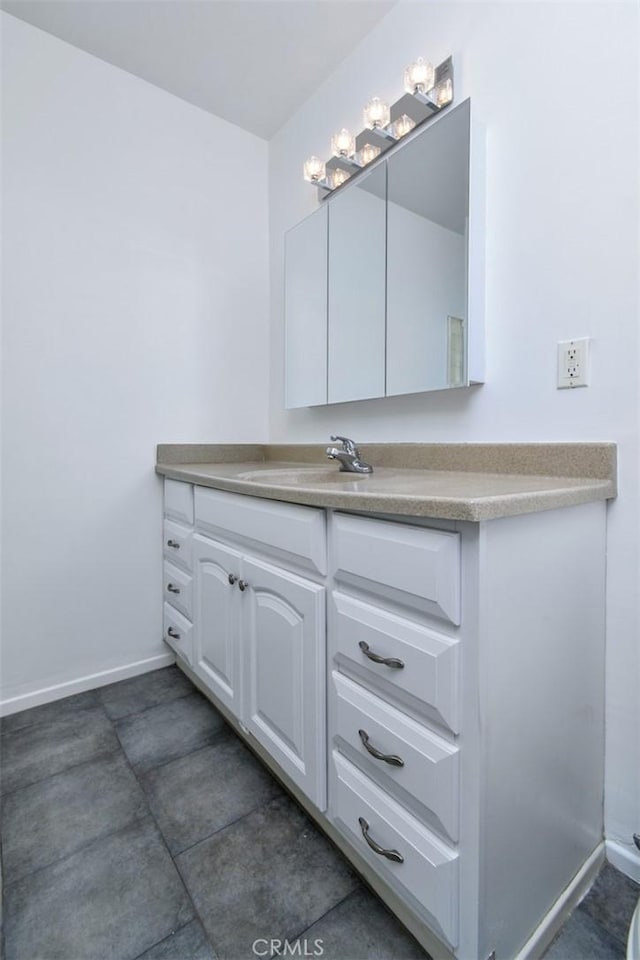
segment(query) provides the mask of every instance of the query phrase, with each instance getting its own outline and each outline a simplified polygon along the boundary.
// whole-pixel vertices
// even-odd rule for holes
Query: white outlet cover
[[[557,389],[571,389],[579,387],[585,387],[589,385],[590,364],[590,338],[581,338],[558,342],[557,365]]]

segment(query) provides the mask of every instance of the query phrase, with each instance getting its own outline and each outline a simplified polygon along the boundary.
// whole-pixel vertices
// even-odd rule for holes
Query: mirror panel
[[[285,407],[290,408],[327,404],[327,252],[328,208],[326,204],[286,233],[285,241]]]
[[[394,395],[467,385],[467,264],[469,209],[469,105],[468,101],[426,129],[388,158],[387,285],[387,362],[386,395]]]
[[[386,167],[382,164],[341,190],[327,205],[329,209],[328,298],[328,403],[385,396],[385,301]]]

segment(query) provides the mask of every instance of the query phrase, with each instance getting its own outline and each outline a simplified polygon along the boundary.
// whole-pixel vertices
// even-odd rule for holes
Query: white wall
[[[59,696],[162,663],[161,584],[161,483],[153,471],[157,441],[265,440],[267,432],[268,273],[267,268],[267,143],[10,16],[3,13],[4,230],[3,457],[4,489],[2,698],[6,709],[17,709],[53,696],[37,692],[60,684]],[[113,673],[83,683],[82,679],[106,671]]]
[[[640,828],[640,682],[638,548],[639,516],[638,375],[638,11],[635,2],[607,3],[418,3],[404,2],[395,7],[270,143],[270,200],[272,345],[271,434],[272,441],[323,441],[336,432],[364,441],[437,441],[612,440],[619,444],[620,494],[609,513],[607,650],[606,834],[632,857],[631,832]],[[395,100],[401,93],[403,67],[420,54],[439,62],[451,52],[454,56],[457,102],[468,96],[487,130],[486,384],[477,388],[285,412],[282,402],[282,317],[283,233],[318,204],[315,190],[301,180],[302,162],[310,155],[328,156],[330,133],[343,126],[360,130],[362,105],[373,95]],[[586,390],[556,391],[556,341],[579,336],[593,337],[593,384]]]

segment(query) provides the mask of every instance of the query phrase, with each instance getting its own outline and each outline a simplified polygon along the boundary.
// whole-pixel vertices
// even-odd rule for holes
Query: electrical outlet
[[[584,387],[589,386],[589,354],[590,338],[558,342],[558,362],[557,385],[558,389]]]

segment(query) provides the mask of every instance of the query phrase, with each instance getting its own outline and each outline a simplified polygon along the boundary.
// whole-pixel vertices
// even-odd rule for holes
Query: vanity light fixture
[[[377,158],[381,152],[381,147],[366,142],[358,153],[358,157],[362,166],[364,166]]]
[[[416,125],[416,121],[406,114],[402,114],[394,123],[393,128],[393,134],[396,139],[400,139],[408,134]]]
[[[375,97],[368,102],[363,111],[363,118],[365,127],[369,129],[381,129],[386,127],[390,121],[390,112],[389,105],[385,102]]]
[[[390,106],[378,96],[369,101],[363,111],[364,129],[354,138],[347,129],[343,128],[331,138],[332,157],[325,163],[315,156],[310,158],[304,165],[304,179],[320,187],[325,194],[335,189],[358,173],[415,128],[430,118],[453,101],[453,59],[449,57],[435,68],[420,57],[404,69],[404,94]]]
[[[412,94],[425,94],[434,86],[435,80],[435,71],[433,65],[420,57],[415,61],[406,67],[404,74],[404,87],[406,92]]]
[[[329,174],[329,182],[332,190],[341,185],[349,179],[351,175],[348,171],[343,168],[338,167],[331,170]]]
[[[325,180],[326,172],[325,163],[316,156],[313,156],[304,163],[303,171],[305,180],[312,183],[319,183]]]
[[[355,139],[346,128],[342,128],[338,133],[334,134],[331,140],[331,147],[333,155],[337,157],[351,157],[355,152]]]

